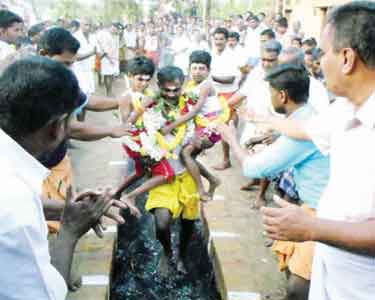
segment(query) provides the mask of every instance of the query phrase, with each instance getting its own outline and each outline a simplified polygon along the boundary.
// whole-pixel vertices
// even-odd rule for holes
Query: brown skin
[[[334,221],[311,217],[299,207],[291,204],[281,199],[275,199],[281,208],[263,208],[263,222],[269,237],[273,239],[281,240],[304,241],[317,241],[341,248],[349,250],[355,253],[375,255],[375,234],[373,229],[375,225],[375,220],[371,219],[361,222],[356,222]],[[375,80],[375,71],[367,67],[360,58],[354,49],[348,48],[344,48],[338,51],[334,51],[333,46],[333,39],[335,31],[331,24],[327,24],[323,31],[320,45],[323,50],[324,54],[321,60],[321,66],[326,79],[328,89],[340,96],[348,98],[358,109],[370,96],[374,92]],[[300,125],[296,123],[277,120],[272,120],[269,122],[272,127],[289,136],[297,138],[304,138],[309,139],[309,137]]]

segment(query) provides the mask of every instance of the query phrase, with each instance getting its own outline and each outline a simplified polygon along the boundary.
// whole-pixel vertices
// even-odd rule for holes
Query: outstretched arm
[[[189,112],[185,114],[180,117],[174,122],[163,129],[163,133],[166,134],[170,132],[175,128],[188,121],[192,119],[200,112],[208,97],[212,92],[212,86],[208,81],[206,84],[201,87],[198,101],[197,102]]]
[[[375,255],[375,220],[374,218],[361,222],[354,222],[336,221],[318,218],[311,216],[298,206],[289,203],[275,196],[275,201],[281,208],[276,208],[266,207],[262,208],[264,225],[269,237],[276,240],[283,240],[303,242],[304,241],[317,241],[360,254]]]

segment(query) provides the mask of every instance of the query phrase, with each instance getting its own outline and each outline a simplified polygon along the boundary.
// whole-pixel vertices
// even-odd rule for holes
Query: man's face
[[[150,75],[146,74],[138,74],[130,77],[132,83],[132,87],[135,91],[143,93],[148,86],[149,86],[151,79],[152,79]]]
[[[256,20],[252,19],[249,21],[249,27],[254,30],[255,29],[257,28],[258,24],[258,22]]]
[[[263,44],[271,40],[268,35],[260,35],[260,43]]]
[[[321,58],[320,65],[323,73],[326,80],[327,89],[339,96],[346,96],[342,94],[342,85],[343,76],[341,70],[342,61],[340,53],[335,53],[333,47],[334,33],[334,29],[329,23],[324,29],[321,36],[320,46],[322,50],[323,55]]]
[[[304,57],[304,59],[305,65],[308,70],[312,70],[314,62],[314,58],[313,55],[309,54],[305,54]]]
[[[87,33],[90,32],[91,25],[90,22],[89,22],[85,20],[84,19],[81,23],[81,26],[80,24],[83,33]]]
[[[277,27],[277,31],[280,35],[284,35],[287,31],[287,27],[282,26],[278,25]]]
[[[214,43],[217,50],[221,51],[225,49],[227,43],[227,39],[226,39],[224,34],[220,33],[216,33],[214,36]]]
[[[118,28],[116,26],[112,25],[110,28],[110,32],[115,35],[118,34]]]
[[[76,54],[73,54],[68,51],[65,51],[61,54],[57,55],[49,56],[50,59],[57,61],[63,64],[67,67],[70,68],[76,60]]]
[[[160,86],[160,91],[163,98],[169,102],[176,105],[178,104],[178,101],[181,94],[182,88],[182,82],[181,82],[177,80],[176,81],[170,82],[165,83],[164,85]]]
[[[277,65],[278,63],[278,56],[277,52],[262,51],[261,56],[262,66],[265,71],[267,71],[271,69]]]
[[[271,99],[272,105],[275,111],[280,114],[286,114],[286,110],[283,103],[285,99],[285,93],[281,92],[274,88],[270,86],[269,86],[271,94]]]
[[[7,42],[8,43],[14,44],[18,38],[23,36],[23,32],[24,24],[22,23],[13,23],[10,27],[4,28],[0,28],[0,33],[1,39]]]
[[[230,37],[229,39],[228,37],[228,42],[227,42],[229,47],[232,49],[234,49],[238,44],[238,42],[236,38],[234,38]]]
[[[209,69],[205,64],[199,63],[192,63],[190,66],[190,73],[192,77],[192,78],[196,83],[200,83],[208,77],[209,73]]]
[[[305,52],[308,51],[312,51],[314,47],[307,44],[303,44],[302,46],[302,50]]]

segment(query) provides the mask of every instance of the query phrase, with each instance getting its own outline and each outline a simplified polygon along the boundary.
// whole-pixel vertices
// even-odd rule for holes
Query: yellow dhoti
[[[199,199],[200,199],[195,181],[193,179],[189,173],[185,171],[184,173],[176,176],[172,183],[167,183],[154,188],[149,193],[149,197],[146,203],[146,210],[149,211],[156,208],[167,208],[171,213],[173,218],[175,219],[181,216],[183,219],[190,220],[194,220],[199,218]]]

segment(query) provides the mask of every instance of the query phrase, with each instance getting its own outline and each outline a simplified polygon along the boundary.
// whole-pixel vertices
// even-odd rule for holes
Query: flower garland
[[[185,142],[186,135],[191,131],[187,124],[183,124],[177,127],[174,131],[174,137],[172,140],[168,140],[160,133],[160,129],[167,124],[175,121],[179,116],[183,114],[187,106],[185,97],[181,96],[179,100],[179,114],[174,107],[159,96],[155,101],[157,104],[143,111],[140,121],[136,123],[136,128],[135,132],[139,132],[132,137],[124,137],[123,141],[129,148],[143,156],[150,156],[154,161],[159,161],[164,157],[168,159],[170,158],[177,159],[178,157],[174,152],[178,146]],[[169,107],[171,111],[166,111]],[[141,104],[140,100],[137,104]]]
[[[171,157],[175,159],[177,159],[176,155],[173,153],[176,148],[183,142],[187,129],[187,124],[185,123],[183,124],[182,124],[176,128],[177,131],[175,135],[174,139],[168,142],[166,138],[158,131],[155,134],[156,140],[159,146],[165,151],[166,151],[166,158],[170,158]],[[179,105],[180,112],[181,114],[186,105],[186,99],[184,96],[180,96],[179,101]],[[167,118],[171,121],[175,121],[178,117],[177,113],[172,111],[167,114]],[[162,102],[161,102],[163,106],[166,104]],[[162,107],[162,112],[164,108],[164,107]]]

